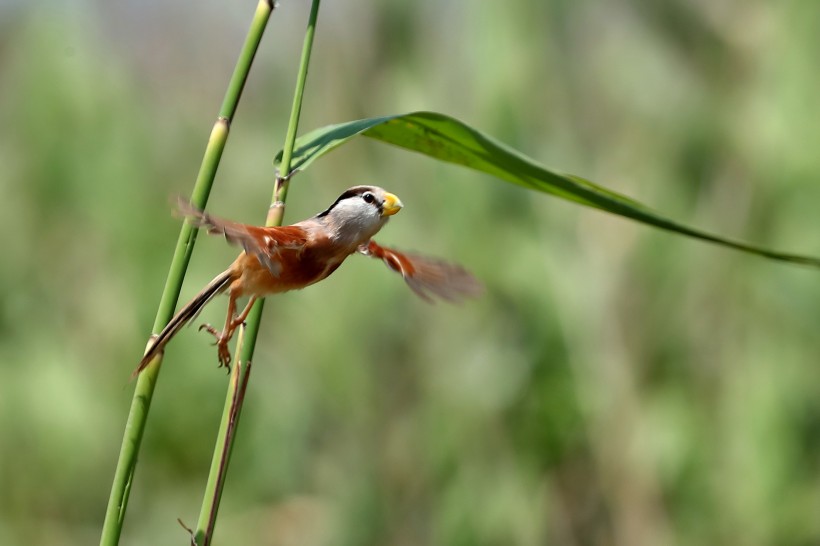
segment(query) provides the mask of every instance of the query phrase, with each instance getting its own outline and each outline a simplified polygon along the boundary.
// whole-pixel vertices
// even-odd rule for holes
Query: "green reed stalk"
[[[208,546],[211,542],[222,493],[251,368],[252,359],[265,300],[261,299],[256,302],[247,320],[247,325],[241,328],[236,347],[236,360],[233,366],[210,472],[193,541],[198,546]],[[276,178],[272,199],[266,222],[266,226],[278,226],[282,224],[286,197],[290,178],[290,164],[296,137],[306,79],[318,15],[320,0],[313,0],[305,36],[290,118],[287,131],[281,169]]]
[[[161,366],[162,354],[139,375],[125,428],[124,435],[107,508],[100,541],[100,546],[113,546],[119,542],[139,451],[155,386]],[[272,1],[260,0],[258,5],[207,145],[191,197],[191,202],[201,209],[205,207],[228,136],[231,122],[234,117],[250,68],[274,6]],[[153,333],[159,332],[172,318],[196,239],[197,232],[186,221],[182,226],[153,327]]]

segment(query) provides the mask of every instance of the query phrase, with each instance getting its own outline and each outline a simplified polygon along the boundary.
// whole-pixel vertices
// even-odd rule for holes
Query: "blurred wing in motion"
[[[420,297],[429,302],[434,301],[432,295],[452,302],[459,302],[467,298],[479,296],[483,290],[483,285],[467,271],[463,267],[434,258],[411,254],[407,254],[382,246],[371,240],[368,244],[361,246],[358,251],[362,254],[383,260],[391,269],[401,274],[408,286]]]
[[[180,197],[177,204],[179,214],[189,219],[194,227],[199,228],[204,227],[210,235],[223,235],[229,243],[240,246],[249,254],[255,255],[260,262],[276,277],[281,273],[281,265],[279,257],[279,252],[284,249],[301,249],[307,244],[307,237],[303,229],[295,226],[277,227],[258,227],[225,220],[200,210],[184,199]]]

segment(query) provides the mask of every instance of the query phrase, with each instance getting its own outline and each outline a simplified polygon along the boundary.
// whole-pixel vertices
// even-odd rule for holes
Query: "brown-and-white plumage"
[[[372,238],[403,205],[395,195],[375,186],[357,186],[347,190],[326,210],[310,218],[289,226],[275,227],[259,227],[224,220],[197,209],[183,199],[178,202],[179,211],[197,227],[203,227],[211,234],[223,235],[227,241],[245,249],[230,266],[213,280],[176,314],[160,334],[153,338],[135,373],[139,373],[159,354],[170,339],[186,324],[192,320],[213,297],[226,291],[229,296],[228,311],[225,326],[221,332],[208,325],[201,326],[216,336],[220,365],[230,365],[230,353],[227,346],[236,328],[243,323],[256,299],[271,294],[303,288],[327,278],[347,257],[356,252],[382,260],[393,270],[401,274],[411,289],[428,302],[434,297],[456,302],[481,292],[481,284],[462,267],[439,260],[400,252],[377,244]],[[236,301],[243,296],[249,296],[249,302],[241,313],[236,314]]]

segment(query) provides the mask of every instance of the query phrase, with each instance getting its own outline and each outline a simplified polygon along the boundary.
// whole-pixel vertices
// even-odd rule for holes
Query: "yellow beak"
[[[390,216],[395,214],[400,211],[403,205],[399,198],[395,195],[391,193],[385,193],[384,200],[382,207],[382,216]]]

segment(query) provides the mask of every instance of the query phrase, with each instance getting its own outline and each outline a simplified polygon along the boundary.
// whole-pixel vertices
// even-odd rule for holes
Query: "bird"
[[[230,266],[211,281],[190,301],[180,309],[159,334],[152,336],[147,349],[132,376],[136,376],[164,351],[166,344],[216,296],[226,292],[229,296],[226,321],[221,332],[209,324],[199,326],[215,337],[219,364],[230,369],[231,356],[228,344],[237,328],[244,323],[255,301],[260,297],[305,288],[327,278],[350,256],[356,253],[383,261],[389,269],[401,275],[411,290],[424,301],[433,302],[435,298],[455,302],[478,296],[483,290],[483,284],[461,266],[447,261],[422,255],[403,252],[380,245],[372,239],[404,205],[398,197],[377,186],[361,185],[348,188],[328,208],[312,217],[288,226],[262,227],[225,220],[199,209],[181,197],[177,201],[177,212],[189,221],[194,228],[203,228],[210,234],[223,236],[228,243],[242,247],[242,252]],[[249,301],[241,312],[237,314],[237,299],[248,297]]]

